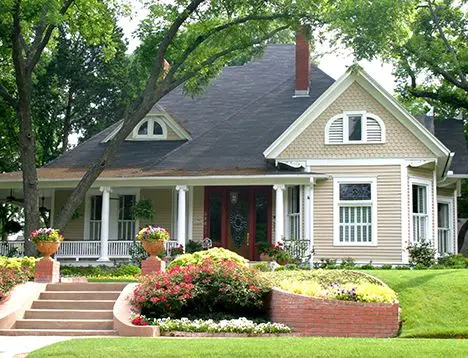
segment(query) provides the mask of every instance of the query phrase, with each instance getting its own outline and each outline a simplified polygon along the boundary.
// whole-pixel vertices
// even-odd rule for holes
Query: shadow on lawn
[[[390,284],[386,282],[388,286],[398,293],[403,291],[407,289],[414,288],[425,284],[433,278],[438,277],[449,274],[451,273],[444,270],[445,271],[427,273],[427,274],[422,276],[409,279],[397,284]],[[421,270],[419,271],[409,271],[412,272],[426,272]],[[405,274],[409,274],[406,271]]]

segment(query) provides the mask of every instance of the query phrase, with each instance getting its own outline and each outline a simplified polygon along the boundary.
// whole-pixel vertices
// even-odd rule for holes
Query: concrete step
[[[14,326],[15,329],[39,329],[54,330],[61,329],[88,330],[113,330],[113,319],[96,319],[92,320],[88,319],[68,319],[64,320],[48,319],[21,319],[17,320]]]
[[[120,296],[120,291],[53,291],[47,292],[41,292],[39,299],[50,300],[115,300]]]
[[[115,300],[37,300],[33,302],[31,309],[68,309],[91,310],[112,310],[115,302]]]
[[[115,330],[94,330],[72,329],[62,329],[60,330],[54,329],[0,329],[0,336],[64,336],[116,336],[118,332]]]
[[[113,314],[112,310],[93,310],[59,309],[33,309],[25,311],[24,319],[113,319]]]
[[[54,284],[48,284],[46,290],[47,291],[117,291],[121,292],[128,283],[56,283]]]

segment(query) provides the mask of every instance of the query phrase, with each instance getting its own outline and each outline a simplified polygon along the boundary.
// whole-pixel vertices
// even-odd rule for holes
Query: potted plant
[[[270,262],[268,261],[273,261],[273,254],[274,254],[273,250],[274,246],[268,242],[263,241],[256,244],[259,250],[260,256],[260,260]]]
[[[175,246],[169,250],[170,257],[173,258],[174,258],[180,255],[184,254],[184,248],[182,244],[176,244],[176,246]]]
[[[139,231],[136,238],[140,241],[143,247],[148,253],[150,256],[155,257],[160,253],[164,252],[165,248],[165,242],[169,240],[170,236],[169,232],[165,229],[161,227],[150,226],[145,227]]]
[[[58,229],[48,228],[39,228],[41,229],[34,230],[31,235],[31,239],[36,246],[38,251],[42,253],[45,259],[49,259],[58,249],[61,242],[65,239],[61,233]]]

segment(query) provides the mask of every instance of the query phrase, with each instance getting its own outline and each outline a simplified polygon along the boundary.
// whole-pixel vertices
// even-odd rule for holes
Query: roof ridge
[[[196,137],[190,140],[159,158],[160,160],[156,161],[154,165],[160,164],[162,162],[170,155],[174,153],[183,148],[197,139],[203,136],[215,128],[220,124],[229,121],[233,117],[242,111],[274,91],[285,83],[291,80],[295,76],[291,76],[286,79],[278,84],[268,91],[263,93],[263,94],[240,108],[229,116],[216,123],[217,124],[206,130]],[[145,170],[146,168],[141,169]]]

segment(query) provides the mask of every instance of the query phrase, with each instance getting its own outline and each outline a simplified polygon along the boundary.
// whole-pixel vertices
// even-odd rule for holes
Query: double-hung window
[[[429,232],[429,209],[428,205],[429,197],[429,185],[421,184],[412,184],[412,206],[413,240],[414,243],[419,242],[430,240],[431,236]]]
[[[334,241],[335,245],[376,245],[376,204],[377,200],[376,193],[376,178],[335,178],[334,183]]]
[[[118,240],[124,240],[129,241],[134,239],[136,231],[136,222],[133,216],[132,211],[136,201],[136,195],[119,195],[119,206],[118,229]]]
[[[287,239],[294,240],[298,240],[301,238],[300,225],[301,221],[300,214],[300,186],[292,186],[288,188],[288,208],[287,212],[288,224],[288,235]]]

